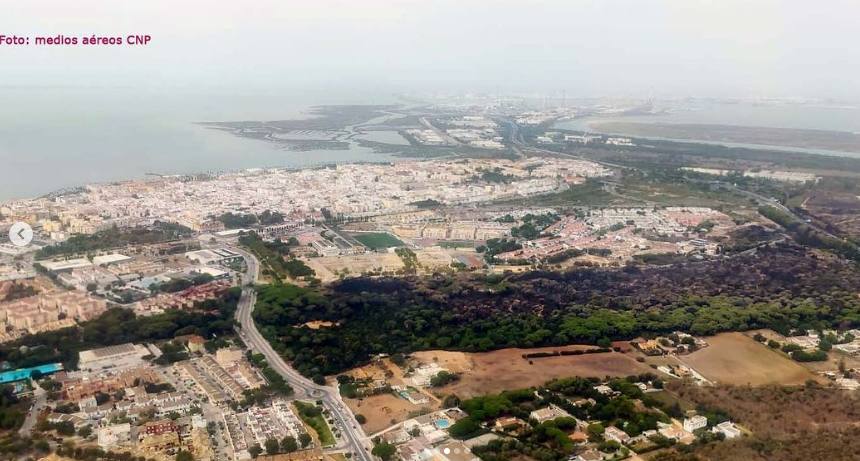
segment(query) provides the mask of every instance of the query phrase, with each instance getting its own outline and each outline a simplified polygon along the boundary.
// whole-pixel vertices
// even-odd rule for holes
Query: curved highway
[[[297,396],[321,401],[335,421],[342,436],[341,441],[336,448],[349,450],[354,453],[353,457],[363,461],[371,461],[375,458],[368,452],[367,437],[363,430],[341,398],[338,390],[333,387],[317,385],[299,373],[284,361],[257,329],[252,317],[252,313],[256,299],[255,285],[259,276],[259,262],[255,256],[241,248],[231,247],[230,249],[242,255],[246,261],[247,269],[236,314],[237,328],[240,337],[250,350],[263,354],[270,366],[288,381],[295,391]]]

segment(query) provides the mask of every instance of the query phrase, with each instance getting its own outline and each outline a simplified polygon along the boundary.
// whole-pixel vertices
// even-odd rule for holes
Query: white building
[[[624,444],[630,441],[631,437],[626,433],[622,430],[614,426],[610,426],[605,429],[604,436],[607,440],[611,440],[616,442],[620,444]]]
[[[554,404],[551,404],[547,407],[535,410],[530,413],[530,419],[534,419],[539,423],[563,417],[572,417],[569,413]]]
[[[417,387],[426,387],[430,386],[431,379],[443,371],[447,371],[436,363],[428,363],[416,368],[413,373],[411,380],[412,384]]]
[[[715,433],[723,433],[726,439],[731,439],[741,436],[741,431],[735,424],[730,421],[726,421],[716,425],[712,430]]]
[[[630,138],[614,137],[610,137],[606,139],[606,144],[622,146],[635,146]]]
[[[228,262],[241,260],[242,256],[230,250],[223,248],[219,248],[217,249],[206,249],[187,252],[185,255],[190,261],[203,265],[212,265],[224,262]]]
[[[606,385],[599,385],[594,387],[595,390],[602,395],[612,395],[614,392],[612,388]]]
[[[112,368],[126,368],[139,365],[143,362],[143,357],[151,354],[146,346],[129,343],[124,344],[89,350],[79,352],[79,368],[83,371],[97,371]]]
[[[691,417],[684,420],[683,424],[684,430],[691,433],[699,429],[703,428],[707,426],[707,418],[700,415],[696,415]]]
[[[116,264],[133,260],[128,256],[116,253],[115,253],[105,255],[97,256],[93,257],[93,264],[98,266]]]
[[[340,250],[338,246],[328,240],[316,240],[310,243],[316,252],[322,256],[336,256],[340,254]]]

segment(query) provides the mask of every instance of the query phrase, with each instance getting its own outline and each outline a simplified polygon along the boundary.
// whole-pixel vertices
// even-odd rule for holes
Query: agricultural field
[[[723,384],[759,386],[769,384],[780,384],[787,385],[802,384],[817,377],[808,369],[800,364],[741,333],[733,332],[705,338],[709,346],[691,354],[678,357],[681,362],[701,373],[707,379]]]
[[[429,270],[433,270],[434,268],[447,267],[453,262],[452,254],[450,252],[443,249],[431,247],[415,251],[418,263],[422,268],[426,268]]]
[[[521,356],[526,353],[563,350],[589,349],[595,346],[568,346],[525,349],[512,348],[483,353],[471,353],[436,351],[415,352],[412,356],[425,363],[435,361],[442,367],[462,374],[457,382],[432,390],[438,395],[455,394],[462,398],[466,398],[513,389],[540,385],[551,379],[574,376],[592,377],[623,376],[654,372],[650,367],[637,361],[630,355],[613,352],[608,353],[538,358],[527,360]]]
[[[365,233],[358,233],[350,234],[353,238],[365,246],[372,250],[384,249],[388,248],[405,246],[403,242],[389,233],[381,232],[369,232]]]

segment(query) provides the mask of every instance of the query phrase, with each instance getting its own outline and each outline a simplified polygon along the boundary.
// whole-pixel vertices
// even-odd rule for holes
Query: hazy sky
[[[406,90],[470,90],[548,92],[566,90],[569,96],[603,95],[626,96],[798,96],[860,99],[860,0],[789,1],[681,0],[668,1],[624,0],[561,1],[455,0],[257,0],[253,1],[173,0],[1,0],[0,35],[105,35],[150,34],[155,38],[149,47],[0,47],[0,86],[45,85],[205,88],[294,88],[361,87]]]

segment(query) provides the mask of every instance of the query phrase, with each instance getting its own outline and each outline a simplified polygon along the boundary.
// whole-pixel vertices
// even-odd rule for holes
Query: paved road
[[[33,404],[28,413],[23,424],[19,430],[19,434],[23,436],[30,436],[30,435],[38,420],[38,415],[47,405],[47,400],[48,392],[43,389],[34,381],[33,383],[34,389],[34,397]]]
[[[511,147],[520,158],[525,158],[521,148],[525,146],[524,140],[521,133],[519,131],[519,126],[512,120],[505,118],[499,118],[497,120],[508,125],[509,127],[508,140]]]
[[[759,205],[769,205],[789,215],[797,221],[806,223],[810,227],[823,234],[831,238],[839,240],[844,240],[844,238],[836,235],[819,226],[813,222],[808,221],[805,217],[798,215],[795,211],[776,200],[748,190],[742,189],[732,183],[718,180],[701,180],[689,179],[694,182],[701,182],[713,184],[718,184],[757,201]]]
[[[230,248],[244,257],[248,267],[236,315],[240,337],[249,349],[264,355],[269,365],[286,379],[295,390],[298,397],[305,397],[321,401],[335,421],[342,436],[342,440],[336,448],[341,449],[345,448],[355,453],[354,458],[364,461],[371,461],[375,458],[368,452],[368,439],[363,430],[341,398],[338,390],[333,387],[317,385],[299,373],[283,360],[256,328],[251,315],[256,299],[256,293],[253,287],[259,276],[259,261],[251,254],[239,248]]]
[[[700,180],[689,178],[687,179],[693,182],[706,183],[724,186],[725,187],[754,200],[760,205],[770,205],[788,214],[798,221],[804,222],[811,227],[829,237],[840,240],[844,240],[843,238],[835,235],[815,224],[807,221],[804,217],[800,216],[791,209],[780,202],[772,198],[763,196],[759,194],[739,187],[732,183],[719,180]],[[595,159],[587,158],[574,154],[544,149],[526,144],[520,133],[518,136],[517,124],[514,121],[505,119],[512,127],[512,132],[514,135],[510,137],[510,141],[516,146],[524,151],[558,156],[558,155],[585,160],[600,164],[607,167],[626,169],[638,169],[631,166],[622,165]],[[629,198],[617,193],[614,185],[604,181],[604,185],[607,192],[620,197]],[[649,205],[655,202],[647,202]]]

